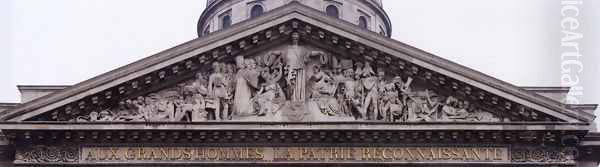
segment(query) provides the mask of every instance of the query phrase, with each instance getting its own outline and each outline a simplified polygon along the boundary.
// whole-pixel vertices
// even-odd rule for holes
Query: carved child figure
[[[455,121],[473,121],[472,118],[470,110],[471,110],[470,105],[468,101],[462,100],[464,101],[459,101],[458,104],[456,112],[454,116],[449,116],[449,118],[454,120]]]
[[[460,104],[459,100],[453,97],[454,96],[449,96],[446,100],[446,101],[442,108],[441,120],[444,121],[449,121],[467,118],[462,116],[458,113]]]

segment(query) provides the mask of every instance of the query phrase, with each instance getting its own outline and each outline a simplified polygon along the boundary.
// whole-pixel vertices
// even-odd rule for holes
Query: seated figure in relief
[[[420,98],[416,98],[415,102],[420,105],[418,105],[418,110],[415,112],[416,116],[416,120],[414,121],[428,121],[426,122],[438,120],[437,119],[437,112],[441,104],[441,103],[440,99],[438,95],[433,93],[428,90],[425,90],[425,96]]]
[[[206,113],[203,100],[204,99],[201,95],[200,97],[196,96],[196,89],[192,86],[184,86],[183,89],[183,100],[178,101],[177,108],[177,113],[174,119],[176,121],[188,121],[186,122],[204,120],[203,117],[206,117]]]
[[[132,100],[128,100],[128,104],[131,106],[132,110],[135,110],[137,116],[138,114],[139,118],[139,119],[135,121],[148,121],[149,115],[147,114],[149,114],[146,108],[147,104],[146,98],[142,96],[138,96],[136,99]]]
[[[409,89],[413,79],[409,77],[405,82],[401,77],[397,76],[392,79],[391,83],[380,82],[380,90],[382,98],[381,102],[384,107],[383,112],[386,116],[386,121],[395,122],[402,122],[413,121],[417,118],[415,112],[418,108],[417,104],[418,100],[413,99],[414,94]]]
[[[156,104],[157,109],[153,115],[151,120],[154,121],[175,121],[171,119],[173,119],[175,114],[176,108],[175,104],[178,97],[178,93],[174,91],[166,91],[162,97],[158,94],[156,94],[157,98],[156,100],[157,100]]]
[[[459,101],[457,100],[452,106],[448,106],[448,108],[452,108],[447,110],[452,111],[454,111],[454,113],[449,112],[445,112],[445,114],[444,116],[448,119],[446,120],[461,121],[472,121],[473,119],[473,114],[472,116],[470,105],[468,101]],[[443,107],[446,108],[446,107],[447,106]]]
[[[465,100],[461,101],[451,96],[449,96],[446,103],[442,109],[442,120],[447,121],[481,121],[482,119],[487,119],[486,121],[487,122],[491,122],[496,121],[493,115],[489,113],[485,112],[481,112],[481,110],[477,110],[472,107],[469,102]],[[486,118],[492,118],[490,119]]]
[[[310,76],[309,80],[311,88],[310,99],[308,103],[308,108],[312,113],[316,120],[325,119],[320,116],[346,116],[340,111],[340,107],[338,101],[334,96],[337,89],[337,84],[330,75],[322,70],[320,65],[316,64],[312,66],[312,73]]]
[[[137,100],[125,100],[127,101],[122,102],[124,101],[119,102],[119,106],[116,111],[114,120],[117,121],[141,121],[144,119],[143,114],[140,113],[140,109],[139,111],[136,106]]]
[[[457,115],[459,100],[451,96],[450,96],[448,97],[447,97],[445,102],[442,106],[441,112],[441,116],[440,121],[450,121],[456,118]]]
[[[385,121],[392,122],[403,122],[407,120],[408,115],[405,108],[405,103],[402,102],[402,98],[395,89],[395,86],[392,84],[388,84],[381,86],[381,96],[379,104],[380,104],[380,112],[386,115],[386,117]]]
[[[283,91],[278,82],[282,78],[283,74],[283,67],[280,65],[270,67],[266,67],[261,73],[261,77],[266,81],[260,85],[261,87],[256,96],[257,101],[258,105],[258,116],[266,116],[270,118],[274,117],[276,113],[280,108],[285,100],[285,96]]]

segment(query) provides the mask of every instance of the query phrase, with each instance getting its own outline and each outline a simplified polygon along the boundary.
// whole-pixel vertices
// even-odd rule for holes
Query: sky
[[[54,0],[50,1],[30,0],[1,0],[0,8],[0,102],[18,102],[20,98],[16,85],[72,85],[116,68],[193,39],[197,37],[196,28],[197,19],[204,8],[206,0],[179,0],[175,1],[159,0]],[[562,73],[561,68],[561,56],[567,49],[561,46],[562,31],[561,22],[561,3],[568,0],[418,0],[383,0],[384,6],[390,17],[393,27],[393,38],[518,86],[560,86]],[[577,96],[581,103],[600,103],[600,46],[600,31],[600,0],[583,0],[585,5],[580,5],[580,14],[576,19],[581,23],[576,31],[583,34],[583,38],[578,41],[582,56],[578,59],[584,66],[583,71],[569,74],[579,76],[580,84],[583,88],[583,95]]]

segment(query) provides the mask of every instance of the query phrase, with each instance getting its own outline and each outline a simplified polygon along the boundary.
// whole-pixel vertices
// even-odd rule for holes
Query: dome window
[[[264,10],[264,8],[260,5],[255,5],[251,8],[250,17],[250,18],[254,18],[259,16],[263,14]]]
[[[358,26],[364,29],[368,29],[368,21],[366,17],[365,16],[361,16],[360,15],[359,20]]]
[[[338,6],[332,5],[330,5],[326,7],[326,15],[329,16],[337,18],[339,18],[339,11],[337,7]]]
[[[229,15],[224,15],[221,19],[221,25],[222,29],[224,29],[230,27],[232,23],[231,18],[231,16]]]

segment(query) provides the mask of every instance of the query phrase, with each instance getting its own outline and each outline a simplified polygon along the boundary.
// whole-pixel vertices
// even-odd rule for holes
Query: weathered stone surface
[[[193,75],[197,68],[209,66],[214,62],[233,64],[233,57],[241,55],[253,59],[262,51],[268,51],[282,44],[289,44],[293,34],[299,33],[302,46],[314,46],[319,48],[308,52],[321,50],[325,53],[364,64],[368,63],[373,67],[373,71],[378,72],[377,67],[388,67],[393,76],[400,76],[405,83],[409,77],[425,85],[425,89],[434,92],[445,100],[450,96],[460,100],[470,100],[469,105],[477,105],[496,116],[500,116],[500,121],[571,122],[586,122],[593,116],[588,113],[570,111],[554,101],[539,97],[511,85],[398,42],[356,29],[356,26],[323,15],[296,2],[271,12],[263,16],[207,37],[192,41],[122,68],[118,71],[110,72],[52,95],[43,100],[38,100],[25,104],[2,115],[0,119],[15,121],[42,121],[46,120],[61,121],[75,120],[74,116],[81,116],[93,111],[100,115],[103,109],[99,110],[94,107],[117,106],[125,99],[137,99],[137,96],[148,96],[148,91],[156,92],[168,85],[181,82]],[[368,104],[363,100],[373,97],[373,93],[367,98],[367,91],[360,103]],[[308,106],[296,104],[292,108],[308,108]],[[311,95],[305,92],[298,97]],[[369,99],[368,106],[375,105]],[[284,90],[289,89],[283,85],[279,86]],[[292,115],[301,115],[291,111]],[[248,30],[244,27],[255,27]],[[263,82],[260,76],[258,82]],[[364,108],[357,110],[364,112]],[[235,108],[227,108],[231,111]]]
[[[381,67],[372,67],[371,62],[356,58],[348,58],[308,45],[300,45],[299,33],[293,33],[291,42],[253,55],[224,57],[222,61],[213,62],[211,68],[199,68],[194,79],[178,83],[168,88],[129,99],[122,99],[116,107],[108,105],[83,112],[81,116],[76,117],[71,121],[91,122],[114,121],[182,121],[186,122],[219,121],[299,122],[342,121],[431,122],[497,122],[510,120],[502,120],[496,115],[482,109],[469,100],[440,94],[426,83],[414,81],[413,77],[401,77],[402,71]]]
[[[24,148],[18,148],[15,157],[15,163],[75,163],[79,161],[79,148],[71,145],[55,146],[39,145],[34,146],[27,146]]]
[[[595,151],[587,137],[589,124],[593,116],[584,112],[574,112],[557,102],[540,96],[396,41],[360,29],[356,26],[322,14],[299,3],[293,3],[280,9],[275,9],[261,17],[189,42],[53,94],[12,109],[0,118],[7,121],[0,124],[9,141],[3,145],[12,151],[16,149],[14,161],[18,166],[121,166],[125,165],[146,166],[339,166],[352,165],[373,166],[568,166],[597,158]],[[258,153],[247,157],[254,161],[234,161],[230,159],[182,161],[176,157],[170,160],[164,159],[170,154],[166,150],[184,155],[180,148],[192,148],[205,150],[237,147],[270,150],[295,147],[293,162],[285,162],[284,154],[268,154],[280,156],[277,162],[257,158]],[[301,160],[315,151],[333,147],[349,150],[353,148],[370,152],[355,157],[367,157],[367,161],[328,161]],[[98,158],[112,157],[114,150],[95,152],[90,149],[123,148],[115,153],[124,156],[132,148],[138,148],[137,156],[145,159],[123,162],[107,162]],[[378,160],[391,150],[404,150],[416,147],[410,159]],[[481,159],[483,153],[494,160]],[[139,151],[141,147],[154,151]]]

